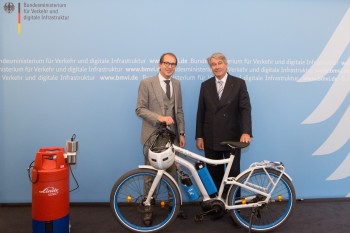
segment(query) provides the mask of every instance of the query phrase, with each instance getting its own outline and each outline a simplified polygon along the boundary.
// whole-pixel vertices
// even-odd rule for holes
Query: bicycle
[[[228,212],[236,223],[242,228],[254,232],[268,232],[277,229],[287,221],[293,212],[296,201],[295,191],[292,180],[286,172],[283,163],[264,161],[253,163],[236,177],[228,177],[229,171],[234,160],[236,150],[246,147],[250,144],[238,142],[221,142],[232,148],[230,157],[226,159],[212,160],[177,146],[173,144],[174,134],[163,123],[154,133],[151,142],[150,149],[161,151],[169,150],[173,152],[173,157],[160,158],[151,165],[140,165],[137,169],[127,172],[118,179],[111,190],[110,199],[110,205],[117,221],[125,228],[133,232],[157,232],[169,226],[176,218],[183,200],[179,185],[171,175],[165,171],[166,167],[161,167],[163,158],[169,163],[175,162],[180,170],[178,172],[182,177],[183,173],[182,168],[186,168],[191,173],[191,180],[195,185],[194,189],[186,189],[196,200],[196,189],[201,195],[201,205],[203,212],[195,216],[195,221],[201,221],[206,214],[214,218],[218,218]],[[226,170],[219,190],[215,190],[215,197],[211,197],[213,191],[208,186],[207,179],[202,180],[194,164],[189,159],[215,165],[226,164]],[[145,223],[143,218],[150,210],[152,214],[152,221]],[[225,185],[228,189],[226,198],[222,197]],[[160,138],[166,143],[161,146],[156,145]],[[209,174],[208,180],[212,179]],[[149,183],[147,189],[147,180]]]

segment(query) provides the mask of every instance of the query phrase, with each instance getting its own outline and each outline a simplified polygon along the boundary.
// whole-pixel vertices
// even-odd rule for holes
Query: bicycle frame
[[[175,145],[172,145],[176,152],[189,157],[195,160],[201,161],[213,165],[226,165],[226,169],[216,198],[211,198],[208,194],[201,179],[200,178],[194,165],[178,155],[175,156],[175,162],[187,168],[191,174],[192,178],[203,197],[203,201],[214,199],[219,199],[223,200],[222,196],[225,185],[236,185],[254,192],[266,197],[264,200],[256,203],[249,204],[245,204],[237,202],[235,205],[228,205],[227,198],[224,201],[226,210],[236,209],[257,207],[262,205],[270,200],[271,195],[282,176],[285,175],[291,180],[291,178],[285,172],[283,165],[271,163],[267,161],[258,163],[258,162],[251,164],[249,168],[242,172],[236,177],[228,177],[235,156],[231,153],[230,157],[226,159],[215,160],[209,159],[185,149],[182,148]],[[262,187],[250,184],[249,179],[251,175],[257,169],[263,169],[268,176],[270,181],[267,187]],[[149,205],[154,191],[160,180],[163,175],[167,175],[175,184],[179,191],[182,204],[182,196],[179,187],[173,178],[168,173],[163,170],[158,170],[157,175],[154,180],[144,204]],[[279,177],[275,181],[271,178],[265,168],[272,168],[280,172]],[[250,173],[246,181],[243,183],[236,182],[239,178],[248,173]],[[143,165],[139,168],[150,168],[157,170],[151,166]]]

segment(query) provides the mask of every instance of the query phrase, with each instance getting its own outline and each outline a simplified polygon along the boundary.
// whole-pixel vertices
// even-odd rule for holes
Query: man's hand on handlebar
[[[174,124],[174,121],[172,117],[168,116],[159,116],[158,119],[159,122],[164,122],[167,124],[165,125],[170,125]]]

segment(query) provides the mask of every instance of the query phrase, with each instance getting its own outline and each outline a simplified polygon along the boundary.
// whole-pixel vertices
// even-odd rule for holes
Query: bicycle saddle
[[[231,141],[224,141],[219,144],[223,145],[227,145],[231,147],[232,148],[243,148],[247,147],[250,143],[241,142]]]

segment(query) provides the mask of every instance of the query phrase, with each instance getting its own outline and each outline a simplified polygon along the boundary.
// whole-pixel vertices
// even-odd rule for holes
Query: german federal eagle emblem
[[[5,12],[10,13],[12,13],[14,11],[15,7],[13,3],[11,2],[7,2],[6,4],[5,2],[4,8]]]

